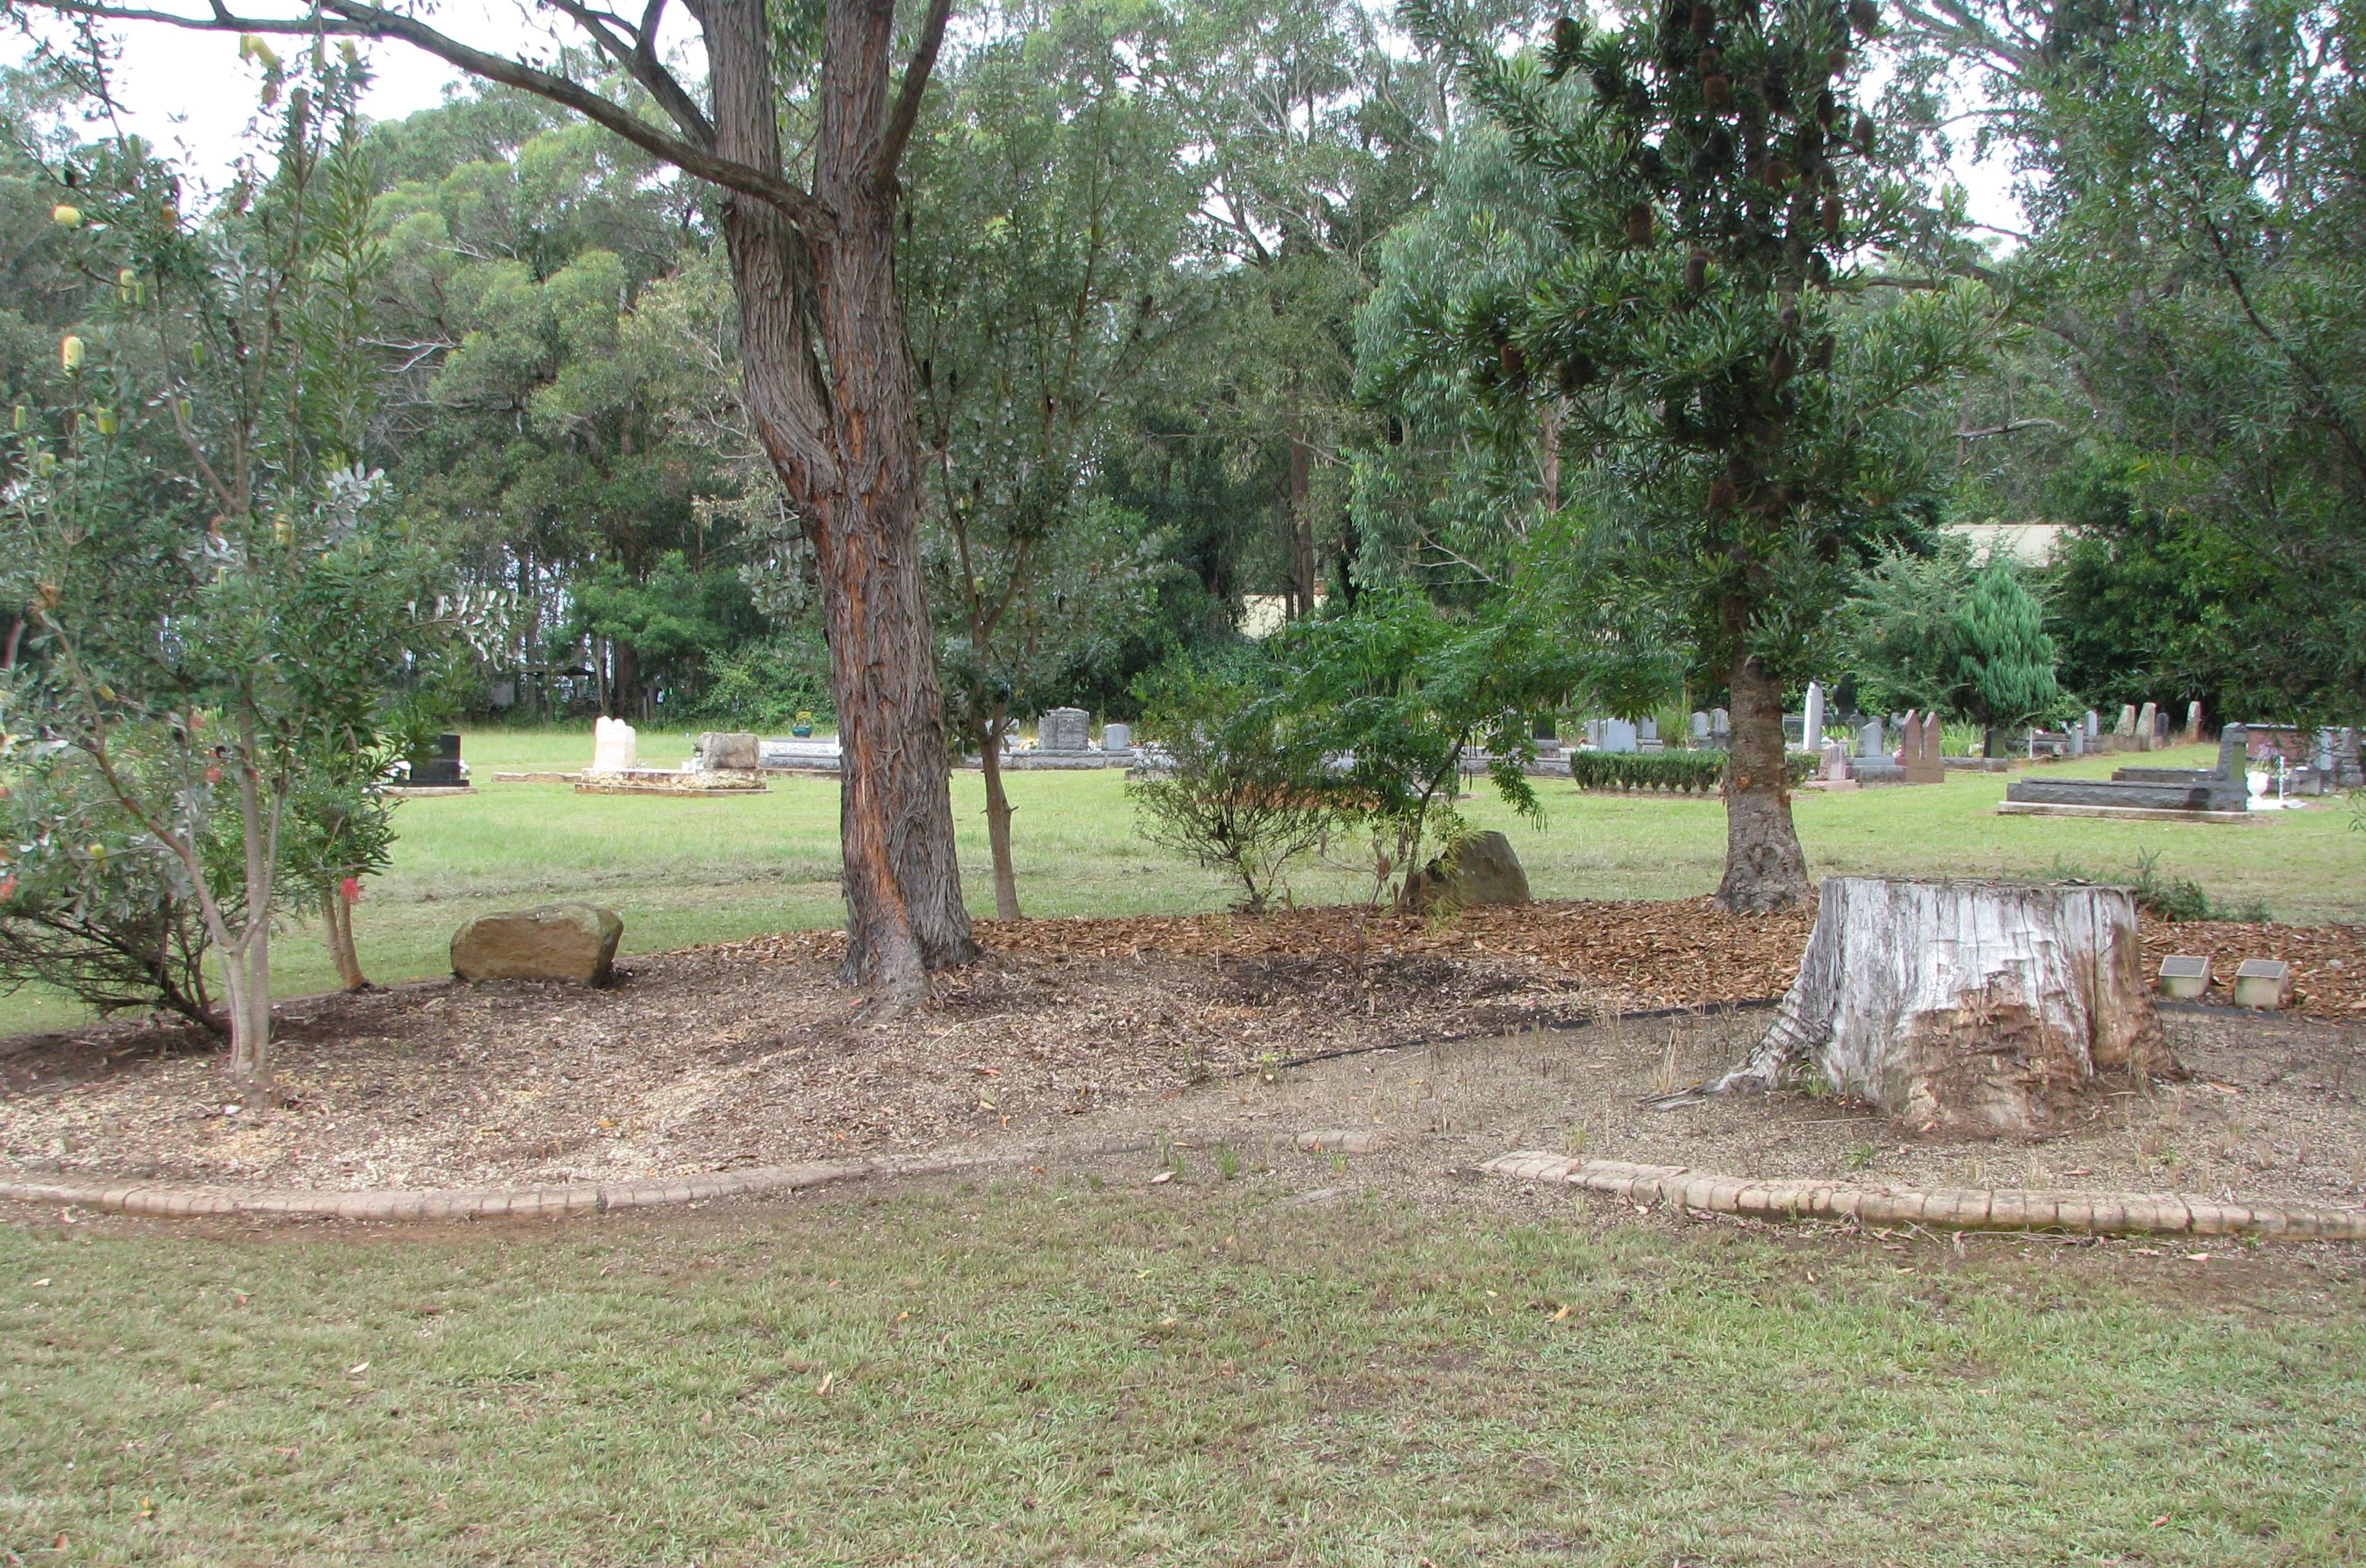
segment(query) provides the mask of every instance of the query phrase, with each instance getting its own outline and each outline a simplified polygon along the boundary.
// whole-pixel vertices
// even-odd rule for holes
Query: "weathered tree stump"
[[[1834,1092],[1863,1096],[1905,1122],[1931,1128],[1996,1134],[2045,1132],[2062,1124],[2074,1100],[2101,1072],[2174,1073],[2146,979],[2134,896],[2124,888],[1836,877],[1823,883],[1817,919],[1800,968],[1774,1024],[1743,1064],[1710,1088],[1774,1088],[1810,1064]]]

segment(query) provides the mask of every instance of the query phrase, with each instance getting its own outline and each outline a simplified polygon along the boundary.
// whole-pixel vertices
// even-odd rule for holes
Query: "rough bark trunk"
[[[984,730],[981,756],[993,880],[997,920],[1014,920],[1023,918],[1016,889],[1010,830],[1012,812],[1000,767],[1000,752],[1006,711],[997,705]]]
[[[829,6],[814,142],[815,194],[834,214],[828,230],[808,239],[773,207],[736,195],[726,204],[724,223],[739,310],[744,382],[756,428],[806,526],[821,580],[841,749],[841,832],[850,942],[845,974],[905,1003],[925,997],[927,970],[964,963],[976,952],[959,884],[940,690],[921,579],[918,530],[918,446],[909,365],[894,273],[895,187],[877,169],[886,115],[892,3]],[[781,166],[769,34],[761,0],[713,0],[704,11],[718,151],[732,161],[768,171]]]
[[[1773,1024],[1747,1061],[1711,1088],[1773,1088],[1810,1065],[1834,1092],[1861,1096],[1921,1128],[1994,1134],[2043,1133],[2061,1126],[2079,1092],[2104,1072],[2174,1072],[2146,984],[2133,895],[2126,889],[1838,877],[1824,882],[1815,926],[1798,974]]]
[[[1809,882],[1791,812],[1780,687],[1750,656],[1736,660],[1729,675],[1731,741],[1724,793],[1728,815],[1728,852],[1717,900],[1723,908],[1741,913],[1764,913],[1794,907],[1808,897]]]

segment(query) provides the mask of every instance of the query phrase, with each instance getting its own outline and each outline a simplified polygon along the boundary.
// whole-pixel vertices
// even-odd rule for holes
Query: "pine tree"
[[[2057,650],[2043,626],[2043,610],[2008,558],[1993,554],[1950,622],[1956,682],[1965,712],[1989,730],[1988,750],[1994,755],[1999,731],[2028,724],[2056,707],[2061,696],[2055,671]]]
[[[1951,239],[1910,179],[1911,136],[1857,108],[1861,39],[1880,28],[1873,0],[1656,0],[1615,32],[1565,17],[1543,53],[1508,59],[1452,37],[1444,9],[1415,0],[1414,25],[1462,55],[1474,98],[1511,132],[1515,155],[1547,175],[1566,254],[1524,294],[1503,290],[1472,302],[1448,334],[1480,401],[1504,406],[1560,399],[1594,527],[1625,533],[1606,592],[1658,598],[1683,632],[1707,682],[1728,689],[1735,735],[1727,787],[1729,845],[1719,900],[1735,910],[1781,908],[1807,894],[1806,867],[1790,816],[1781,725],[1785,688],[1802,679],[1854,571],[1881,540],[1919,529],[1934,388],[1979,360],[1999,320],[1999,300],[1979,284],[1942,276]],[[1920,276],[1888,270],[1919,258]]]

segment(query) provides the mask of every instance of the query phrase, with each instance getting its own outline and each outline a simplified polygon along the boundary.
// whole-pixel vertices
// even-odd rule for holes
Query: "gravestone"
[[[2142,706],[2135,724],[2135,734],[2139,750],[2149,750],[2156,749],[2158,716],[2157,704],[2147,701]]]
[[[2197,699],[2189,703],[2184,737],[2188,742],[2199,742],[2202,737],[2203,704]]]
[[[1088,716],[1085,710],[1073,707],[1060,707],[1044,712],[1039,718],[1039,750],[1059,753],[1081,753],[1088,750]]]
[[[595,773],[632,772],[638,767],[637,733],[631,725],[623,720],[603,716],[594,721],[594,756],[591,770]]]
[[[1927,716],[1910,714],[1906,724],[1902,759],[1905,770],[1905,783],[1909,784],[1944,784],[1945,777],[1942,748],[1943,720],[1933,712]]]
[[[2068,757],[2077,758],[2085,754],[2088,732],[2082,724],[2073,723],[2068,729],[2066,753]]]
[[[2084,735],[2091,740],[2100,735],[2100,717],[2096,710],[2086,710],[2083,722]]]
[[[761,766],[759,738],[750,732],[704,732],[698,737],[695,745],[693,772],[754,772]]]
[[[1647,717],[1637,721],[1637,750],[1643,752],[1660,752],[1662,749],[1662,743],[1658,731],[1656,718]]]
[[[1887,727],[1883,720],[1876,719],[1865,723],[1858,732],[1857,756],[1869,759],[1887,759],[1889,753],[1887,739]]]
[[[1723,743],[1730,740],[1730,722],[1729,711],[1721,706],[1710,710],[1710,734],[1712,740]]]
[[[1601,721],[1604,734],[1599,745],[1605,752],[1631,754],[1639,751],[1639,736],[1637,725],[1633,721],[1613,718]]]
[[[1803,722],[1802,749],[1814,752],[1820,750],[1826,716],[1825,694],[1820,682],[1810,682],[1807,689]]]
[[[1710,716],[1707,712],[1696,711],[1691,716],[1691,736],[1696,744],[1705,744],[1710,737]]]
[[[1586,720],[1583,726],[1584,741],[1594,750],[1601,750],[1604,746],[1606,721],[1598,718]]]
[[[428,756],[412,761],[406,783],[410,788],[467,788],[469,783],[461,769],[460,757],[461,738],[457,733],[446,732],[437,736],[434,750]]]
[[[1130,726],[1123,723],[1110,723],[1104,726],[1103,749],[1108,757],[1113,761],[1130,758],[1132,749]]]
[[[2120,737],[2133,739],[2136,734],[2137,710],[2135,705],[2123,705],[2119,720],[2113,733]]]

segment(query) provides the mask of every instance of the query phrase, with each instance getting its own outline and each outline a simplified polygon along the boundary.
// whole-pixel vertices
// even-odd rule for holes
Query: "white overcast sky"
[[[117,84],[126,130],[140,134],[161,150],[179,151],[202,180],[214,181],[241,147],[242,132],[256,110],[256,72],[239,58],[236,37],[142,25],[123,29]],[[547,53],[554,40],[527,0],[442,0],[421,12],[433,25],[467,42],[498,52]],[[364,107],[374,118],[389,119],[436,105],[461,74],[433,57],[405,46],[386,43],[370,51],[375,81]],[[1966,187],[1975,221],[2019,228],[2020,209],[2011,195],[2009,172],[2000,159],[1976,164],[1959,157],[1955,174]],[[694,39],[679,6],[670,10],[669,44],[694,47]],[[293,6],[257,5],[256,14],[293,14]],[[181,0],[180,8],[201,14],[203,0]]]

